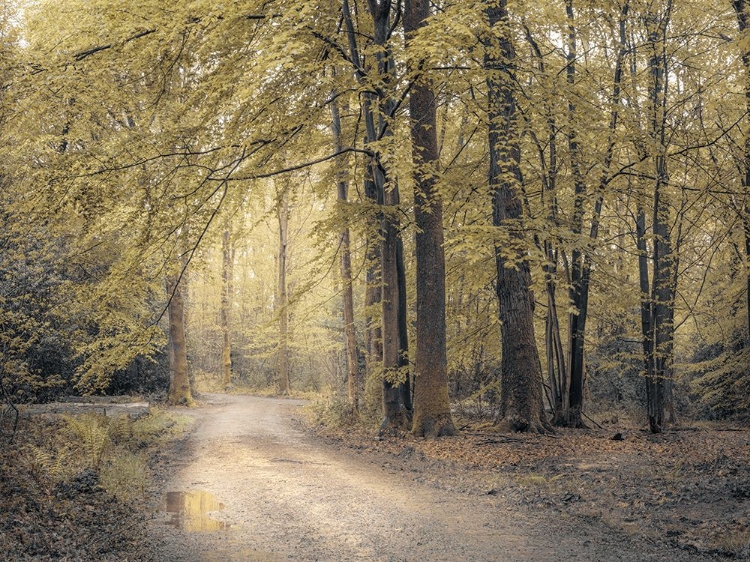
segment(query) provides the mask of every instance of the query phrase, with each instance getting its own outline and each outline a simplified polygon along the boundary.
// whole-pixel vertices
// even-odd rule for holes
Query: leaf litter
[[[314,432],[339,446],[348,447],[362,453],[381,455],[383,466],[393,471],[413,471],[415,481],[428,483],[436,488],[501,497],[510,504],[589,521],[596,520],[606,529],[614,529],[679,549],[725,559],[750,560],[750,429],[712,426],[697,428],[684,427],[653,435],[642,429],[606,428],[593,430],[558,429],[556,435],[499,434],[480,424],[468,422],[458,436],[427,440],[406,434],[377,439],[368,431],[316,426]]]

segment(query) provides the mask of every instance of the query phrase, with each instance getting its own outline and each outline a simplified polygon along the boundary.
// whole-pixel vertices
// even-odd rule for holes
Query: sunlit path
[[[180,561],[266,560],[481,561],[560,560],[705,560],[638,544],[596,525],[578,523],[577,531],[563,531],[564,521],[544,520],[507,505],[500,496],[458,494],[416,482],[415,474],[390,472],[369,456],[332,450],[296,429],[292,420],[301,402],[268,398],[210,395],[208,404],[197,409],[198,423],[181,458],[170,459],[173,473],[164,486],[164,504],[150,526],[152,534],[162,545],[162,559]]]

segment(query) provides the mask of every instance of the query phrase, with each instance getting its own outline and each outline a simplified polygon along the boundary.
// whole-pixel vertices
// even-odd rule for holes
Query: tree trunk
[[[568,376],[569,387],[568,406],[565,424],[570,427],[586,427],[582,420],[584,376],[584,337],[586,310],[582,310],[582,284],[584,252],[577,245],[572,251],[570,300],[575,311],[569,315]],[[575,196],[572,225],[574,237],[580,239],[583,228],[584,203],[587,195],[585,180],[581,171],[581,154],[576,123],[577,109],[573,102],[569,100],[568,107],[570,126],[568,141]],[[573,4],[573,0],[566,0],[566,13],[568,24],[568,48],[566,70],[566,80],[569,86],[574,86],[576,76],[577,42]]]
[[[639,203],[636,214],[636,237],[638,256],[640,303],[641,327],[647,399],[649,407],[653,400],[651,396],[656,394],[657,390],[654,384],[652,359],[653,361],[652,320],[652,303],[650,298],[649,261],[648,249],[646,239],[646,215],[641,203]]]
[[[278,209],[279,237],[278,267],[277,308],[279,319],[279,341],[277,363],[277,381],[279,393],[283,395],[289,395],[291,390],[289,367],[288,330],[288,300],[286,274],[287,270],[287,254],[289,209],[287,188],[285,186],[279,196]]]
[[[412,378],[410,374],[410,367],[408,353],[409,348],[408,337],[408,310],[406,290],[406,274],[404,261],[403,238],[399,235],[396,240],[396,260],[399,292],[398,321],[399,328],[398,329],[400,345],[399,368],[403,375],[404,382],[400,386],[400,392],[402,396],[403,405],[408,415],[413,412],[412,389]]]
[[[554,272],[549,272],[546,283],[548,307],[547,312],[545,342],[546,342],[548,377],[552,393],[551,402],[555,417],[553,423],[562,425],[566,424],[564,416],[567,411],[568,393],[563,389],[567,389],[567,374],[564,351],[559,326],[556,299],[556,285],[554,279]]]
[[[548,428],[544,413],[542,395],[542,375],[534,332],[529,263],[525,257],[525,243],[522,225],[520,158],[516,128],[516,99],[513,91],[515,51],[510,39],[507,27],[508,16],[505,0],[488,2],[486,10],[490,26],[503,31],[497,36],[491,33],[487,40],[485,62],[487,73],[490,165],[489,184],[493,199],[493,225],[507,230],[509,239],[507,248],[495,247],[497,274],[497,293],[499,300],[502,341],[500,410],[496,422],[501,430],[546,432]]]
[[[182,292],[182,285],[185,281],[185,275],[180,279],[178,275],[169,275],[166,282],[166,290],[168,299],[169,335],[169,352],[171,376],[168,397],[169,403],[175,405],[179,404],[191,406],[193,402],[189,379],[184,317],[184,304]]]
[[[569,386],[565,352],[562,341],[557,303],[557,288],[559,253],[554,244],[559,241],[551,237],[541,242],[535,236],[535,241],[546,257],[543,267],[547,297],[547,315],[545,321],[545,345],[547,364],[547,376],[551,395],[547,397],[553,412],[553,425],[566,425],[568,417]],[[558,163],[557,146],[558,127],[555,113],[550,103],[545,103],[547,118],[548,144],[547,143],[548,161],[545,155],[545,151],[541,144],[538,145],[542,170],[546,171],[542,178],[542,199],[546,212],[546,220],[550,227],[560,228],[557,188]],[[526,28],[526,37],[538,62],[539,73],[545,75],[544,57],[538,44],[533,37],[530,30]],[[567,260],[564,251],[562,255],[563,260]]]
[[[375,311],[381,309],[382,295],[381,273],[380,268],[381,251],[379,237],[379,222],[369,216],[366,232],[366,259],[367,263],[365,297],[365,326],[366,362],[367,378],[371,377],[381,369],[383,357],[381,319],[375,318]],[[373,202],[378,202],[378,193],[375,184],[370,175],[369,166],[365,179],[365,197]]]
[[[676,291],[674,270],[676,263],[673,253],[670,226],[670,207],[668,191],[668,174],[666,158],[666,86],[667,74],[664,43],[672,5],[670,0],[663,15],[648,13],[646,19],[649,47],[651,51],[649,62],[649,74],[650,134],[656,180],[653,194],[653,230],[654,236],[653,259],[653,282],[651,287],[652,347],[653,358],[650,364],[652,371],[647,374],[649,391],[648,396],[648,410],[649,428],[654,433],[662,432],[664,422],[665,394],[665,381],[672,377],[674,326],[672,320],[675,295]]]
[[[353,412],[357,412],[359,407],[359,377],[358,352],[354,320],[354,306],[352,278],[350,242],[350,231],[348,225],[342,229],[340,237],[340,263],[343,288],[343,316],[345,339],[347,371],[347,386],[349,406]],[[342,149],[340,112],[335,96],[332,96],[331,110],[332,116],[332,130],[334,139],[335,151],[339,153]],[[346,204],[348,197],[348,182],[344,159],[340,157],[337,185],[337,196],[340,204]]]
[[[368,380],[379,370],[382,363],[382,331],[380,322],[374,317],[374,311],[379,308],[382,300],[382,289],[380,279],[380,266],[381,250],[379,241],[380,219],[368,215],[366,226],[366,265],[365,314],[365,346],[366,376]],[[342,0],[342,18],[347,37],[351,61],[357,69],[363,68],[362,61],[359,52],[358,37],[348,0]],[[364,92],[362,100],[362,112],[365,124],[365,141],[367,145],[377,138],[374,114],[372,108],[374,95],[370,92]],[[383,197],[376,184],[374,167],[369,161],[365,169],[364,188],[365,197],[375,205],[382,205]],[[359,85],[364,85],[364,74],[358,69],[355,73]]]
[[[747,275],[746,288],[747,340],[750,345],[750,190],[750,125],[746,122],[750,113],[750,49],[745,49],[742,54],[742,60],[745,76],[745,100],[746,120],[744,128],[744,153],[743,157],[744,169],[744,176],[742,180],[744,191],[744,201],[741,208],[745,241],[745,259]],[[742,36],[739,41],[746,41],[746,35],[750,26],[750,11],[746,0],[733,0],[732,4],[737,16],[738,28]]]
[[[572,291],[573,295],[572,303],[576,310],[575,321],[570,323],[570,347],[569,352],[572,359],[569,365],[571,386],[570,395],[570,410],[567,416],[567,426],[572,427],[585,427],[582,418],[584,396],[583,391],[585,376],[585,338],[591,274],[591,247],[577,256],[573,255]],[[625,0],[621,8],[619,23],[619,40],[620,46],[615,65],[607,148],[604,157],[604,164],[598,187],[597,196],[592,215],[589,238],[592,243],[598,238],[598,234],[605,190],[609,182],[609,175],[615,147],[615,134],[619,118],[619,106],[621,98],[622,65],[627,51],[626,24],[629,11],[629,0]],[[567,0],[570,7],[569,18],[573,17],[572,0]],[[582,232],[582,226],[577,233]]]
[[[234,252],[231,244],[229,228],[224,230],[222,238],[222,287],[221,310],[220,319],[223,338],[222,353],[222,379],[225,390],[232,384],[231,335],[231,314],[233,287],[233,270]]]
[[[393,202],[394,195],[392,190],[386,190],[385,195],[386,206],[382,223],[383,238],[381,264],[383,287],[382,314],[383,336],[383,408],[384,418],[381,425],[381,431],[407,427],[408,421],[403,400],[404,383],[401,379],[400,369],[401,361],[401,341],[399,335],[399,291],[396,242],[398,238],[397,226],[392,215],[396,207]]]
[[[400,321],[401,304],[405,302],[405,277],[399,275],[400,222],[398,218],[399,192],[397,183],[389,179],[379,154],[372,160],[373,176],[382,199],[381,228],[382,243],[381,248],[383,354],[383,419],[380,431],[407,429],[410,416],[405,404],[408,390],[403,370],[408,371],[408,363],[404,364],[407,351],[402,345],[408,340],[402,330],[406,325]],[[392,0],[367,0],[374,27],[374,42],[378,48],[376,52],[377,76],[382,81],[384,93],[378,99],[377,135],[368,139],[369,143],[381,138],[390,137],[393,133],[389,123],[396,104],[387,91],[393,77],[393,62],[387,42],[390,28]]]
[[[368,371],[372,373],[374,360],[379,359],[382,363],[382,380],[383,420],[380,431],[406,428],[408,420],[408,364],[407,360],[408,344],[405,316],[406,289],[405,278],[399,271],[403,266],[399,223],[396,208],[399,200],[398,185],[390,181],[380,151],[374,147],[374,153],[368,166],[369,184],[366,179],[366,195],[383,208],[378,216],[381,244],[377,255],[372,239],[370,248],[373,268],[380,264],[380,272],[370,271],[367,279],[375,280],[377,273],[381,276],[379,288],[368,288],[368,307],[380,302],[382,315],[379,344],[372,342]],[[380,94],[365,93],[363,105],[366,135],[366,144],[370,145],[393,134],[389,123],[397,103],[389,96],[388,85],[393,79],[394,63],[387,44],[391,21],[392,0],[368,0],[368,8],[373,22],[374,42],[378,47],[375,54],[376,68],[370,70],[381,81]],[[357,67],[361,65],[357,40],[348,0],[342,4],[344,24],[347,31],[351,57]],[[360,84],[365,85],[364,75],[358,72],[357,77]],[[368,339],[376,337],[374,329]]]
[[[416,229],[416,294],[417,308],[416,325],[417,339],[413,431],[416,435],[430,437],[456,434],[451,414],[447,380],[445,297],[445,265],[442,202],[436,190],[434,168],[438,161],[436,114],[434,93],[421,77],[412,84],[409,99],[413,159],[416,170],[414,180],[415,197],[414,206]],[[429,0],[406,0],[404,11],[404,29],[407,41],[424,23],[429,14]]]
[[[745,259],[747,274],[746,299],[747,327],[747,337],[748,345],[750,345],[750,195],[748,192],[750,184],[750,134],[748,134],[745,151],[746,151],[745,161],[747,169],[746,174],[745,197],[743,220],[745,240]],[[748,111],[750,111],[750,102],[748,105]]]

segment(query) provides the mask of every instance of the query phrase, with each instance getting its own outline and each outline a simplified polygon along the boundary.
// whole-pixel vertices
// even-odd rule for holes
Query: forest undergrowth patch
[[[49,419],[34,417],[23,419],[11,442],[9,433],[0,434],[3,443],[0,458],[0,550],[5,560],[143,560],[147,549],[143,539],[147,517],[145,497],[149,486],[150,460],[157,447],[181,434],[189,423],[187,418],[153,408],[151,414],[135,420],[126,417],[114,418],[91,414]]]
[[[611,426],[594,430],[561,429],[553,436],[494,433],[477,422],[460,420],[461,432],[455,437],[427,440],[406,434],[378,439],[371,428],[326,424],[314,416],[307,419],[308,428],[338,447],[346,447],[358,453],[378,455],[384,469],[412,472],[415,480],[438,488],[472,494],[497,496],[509,504],[563,517],[573,525],[577,519],[601,526],[603,532],[615,531],[670,545],[675,548],[702,553],[724,559],[750,560],[750,428],[710,426],[676,428],[655,436],[640,428]]]

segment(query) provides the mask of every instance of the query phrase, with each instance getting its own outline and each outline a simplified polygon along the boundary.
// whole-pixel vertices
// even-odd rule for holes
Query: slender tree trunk
[[[435,97],[429,85],[420,77],[412,85],[409,98],[413,159],[416,170],[414,179],[415,191],[414,207],[416,228],[416,291],[417,311],[416,324],[417,340],[413,432],[419,436],[434,437],[455,434],[455,429],[451,415],[447,379],[445,299],[445,265],[442,202],[436,190],[434,169],[438,161]],[[430,10],[429,0],[406,0],[404,12],[404,29],[407,41],[425,22]]]
[[[367,264],[365,298],[365,343],[366,377],[369,381],[382,366],[382,335],[381,322],[374,315],[382,300],[382,288],[380,278],[380,269],[381,249],[379,239],[380,219],[369,215],[366,226],[366,260]],[[356,69],[364,68],[359,52],[358,37],[360,37],[355,27],[349,1],[342,0],[342,17],[348,43],[350,57]],[[365,141],[367,145],[377,138],[373,108],[374,95],[370,92],[364,92],[362,103],[362,112],[365,124]],[[364,185],[365,197],[375,205],[383,205],[383,195],[376,183],[375,171],[377,167],[368,162],[365,172]],[[355,76],[360,85],[364,84],[364,73],[357,69]]]
[[[169,335],[169,353],[171,377],[168,398],[170,404],[192,405],[193,401],[189,379],[184,317],[184,302],[182,292],[182,285],[185,281],[185,274],[180,280],[178,275],[169,275],[166,282],[166,290],[168,299]]]
[[[345,226],[341,231],[340,240],[340,263],[343,288],[343,316],[346,352],[348,402],[353,412],[357,412],[359,407],[359,375],[358,354],[354,318],[354,308],[349,227]],[[340,113],[337,101],[334,96],[331,104],[332,122],[332,129],[334,140],[334,147],[337,152],[342,150]],[[344,159],[340,158],[337,182],[337,196],[340,204],[345,205],[348,199],[348,182]]]
[[[746,164],[747,168],[745,190],[746,189],[743,219],[745,239],[745,260],[747,273],[746,300],[747,326],[747,337],[748,345],[750,345],[750,194],[747,192],[750,187],[750,136],[749,134],[746,143]],[[747,110],[750,111],[750,104]]]
[[[649,258],[646,237],[646,217],[643,205],[639,203],[636,214],[636,236],[638,256],[641,328],[646,386],[647,402],[649,406],[653,402],[652,395],[656,395],[657,389],[654,384],[653,369],[652,310],[651,293],[649,275]]]
[[[225,390],[232,384],[231,335],[231,313],[233,289],[233,271],[234,253],[230,239],[230,232],[228,228],[224,230],[222,238],[222,287],[221,310],[220,319],[223,338],[222,353],[222,379]]]
[[[548,379],[552,393],[551,400],[551,405],[555,414],[553,422],[562,424],[562,416],[567,410],[567,393],[562,389],[567,389],[567,375],[564,350],[560,333],[556,300],[556,286],[554,278],[555,274],[551,272],[547,275],[546,285],[548,306],[546,322],[546,332],[545,337],[547,356]]]
[[[559,255],[555,245],[556,239],[550,238],[541,242],[535,238],[538,248],[544,252],[546,262],[543,267],[547,297],[547,314],[545,322],[545,347],[547,363],[547,376],[551,394],[548,399],[553,412],[553,425],[566,425],[568,417],[569,389],[570,388],[566,363],[566,356],[562,341],[557,304],[557,286]],[[546,103],[548,139],[547,145],[548,161],[545,155],[545,148],[537,142],[541,166],[546,172],[542,178],[542,197],[546,212],[547,223],[557,229],[560,227],[557,188],[558,163],[557,144],[558,127],[555,113],[550,103]],[[537,59],[540,73],[545,74],[544,56],[530,29],[526,28],[526,37]],[[564,252],[562,258],[566,260]]]
[[[367,247],[366,254],[367,267],[366,274],[365,305],[365,332],[366,354],[366,366],[368,379],[381,369],[383,357],[381,318],[376,317],[375,311],[381,309],[382,295],[381,270],[380,266],[381,250],[379,236],[379,222],[368,217],[366,240]],[[365,181],[365,197],[371,201],[377,203],[378,199],[377,187],[367,171]]]
[[[582,269],[584,253],[577,245],[572,251],[570,301],[576,312],[569,314],[569,343],[568,347],[569,393],[567,417],[565,425],[572,427],[586,427],[582,420],[584,377],[584,332],[586,311],[581,310],[582,298]],[[581,150],[578,138],[577,121],[577,109],[571,98],[568,104],[568,111],[570,126],[568,141],[575,195],[572,225],[572,232],[576,238],[580,238],[583,226],[584,204],[586,197],[586,184],[581,169]],[[577,47],[577,37],[573,4],[573,0],[566,0],[566,13],[568,24],[568,47],[566,71],[566,79],[569,86],[574,86],[576,77]]]
[[[744,191],[744,201],[741,208],[745,241],[745,259],[747,275],[746,288],[747,341],[750,346],[750,125],[746,122],[750,113],[750,49],[745,49],[742,54],[742,59],[745,76],[745,100],[746,120],[744,128],[744,176],[742,180]],[[740,41],[746,41],[748,30],[750,26],[750,8],[745,0],[733,0],[732,4],[737,16],[738,28],[742,36]]]
[[[619,22],[619,42],[620,46],[616,60],[614,74],[607,148],[604,157],[603,168],[597,191],[597,195],[591,219],[589,238],[592,242],[597,241],[605,190],[609,182],[610,168],[613,160],[615,144],[615,134],[619,120],[621,97],[622,69],[627,50],[626,28],[629,9],[629,0],[626,0],[621,7]],[[575,291],[574,307],[579,311],[575,326],[577,333],[571,340],[570,356],[577,358],[571,368],[570,379],[576,378],[580,387],[580,407],[573,407],[568,418],[568,425],[572,427],[580,427],[584,425],[581,418],[583,403],[583,395],[582,391],[585,374],[585,334],[587,318],[591,275],[591,250],[590,248],[580,256],[580,262],[573,261],[580,264],[580,273],[573,276],[579,281],[573,284]]]
[[[403,392],[404,384],[400,377],[401,353],[401,341],[399,335],[399,290],[396,242],[398,238],[396,223],[390,215],[396,207],[393,202],[394,196],[392,190],[386,190],[385,195],[386,206],[382,223],[383,239],[381,260],[383,288],[382,313],[383,331],[383,366],[384,370],[383,387],[383,400],[384,418],[381,425],[381,431],[407,427],[408,422],[403,401]]]
[[[382,240],[381,252],[383,355],[383,419],[380,431],[404,429],[408,427],[409,413],[406,408],[408,388],[403,370],[408,371],[408,363],[404,363],[407,351],[403,344],[408,341],[402,330],[406,326],[401,321],[401,307],[405,300],[405,276],[399,276],[399,260],[402,243],[400,239],[400,226],[397,213],[399,198],[398,183],[389,179],[379,153],[372,161],[373,173],[378,189],[382,196],[381,230]],[[382,81],[384,94],[378,98],[377,135],[367,140],[372,143],[379,138],[391,137],[393,133],[389,123],[396,104],[388,93],[393,76],[393,61],[387,42],[390,29],[392,0],[367,0],[374,27],[374,43],[378,48],[376,52],[377,76]]]
[[[653,259],[653,283],[651,289],[651,310],[652,348],[653,358],[650,364],[653,370],[647,374],[649,391],[648,416],[650,430],[654,433],[661,432],[664,424],[665,392],[665,381],[671,378],[673,355],[674,326],[672,321],[675,293],[674,281],[676,277],[673,273],[676,262],[673,252],[670,228],[670,206],[668,190],[668,174],[666,156],[666,86],[667,74],[664,44],[672,4],[669,0],[665,12],[661,15],[649,12],[646,17],[648,44],[650,49],[649,74],[650,133],[656,179],[653,195],[653,230],[654,236]]]
[[[408,339],[405,316],[406,291],[405,278],[400,272],[403,267],[403,254],[399,223],[396,211],[399,199],[398,185],[390,180],[380,152],[376,147],[367,170],[370,181],[365,190],[369,198],[383,208],[378,217],[381,242],[379,256],[372,245],[373,266],[380,265],[379,296],[374,287],[368,289],[368,307],[381,302],[382,321],[380,328],[381,343],[371,345],[369,372],[373,371],[374,362],[377,358],[382,362],[383,382],[383,420],[380,431],[406,428],[408,420]],[[376,65],[369,70],[381,81],[380,94],[366,93],[363,104],[367,144],[371,145],[393,134],[389,123],[397,103],[388,94],[388,85],[393,78],[394,64],[387,42],[390,31],[392,4],[391,0],[368,0],[367,5],[373,22]],[[359,69],[362,63],[348,0],[343,0],[342,11],[352,59]],[[365,85],[364,75],[357,71],[356,76],[361,85]],[[375,282],[376,271],[367,276]],[[376,332],[372,330],[368,339],[376,337]]]
[[[406,273],[404,259],[403,238],[399,235],[396,241],[397,250],[396,257],[397,272],[399,291],[398,321],[399,327],[398,331],[400,344],[399,368],[403,376],[404,382],[400,384],[400,392],[402,396],[403,405],[406,411],[407,415],[411,415],[413,411],[412,388],[412,378],[410,372],[410,366],[408,352],[409,348],[408,335],[408,310],[406,290]]]
[[[280,196],[278,212],[279,235],[277,305],[277,309],[279,317],[279,342],[277,364],[277,382],[280,395],[289,395],[291,390],[289,367],[288,326],[288,300],[286,275],[287,271],[287,256],[289,208],[287,187],[284,187]]]

